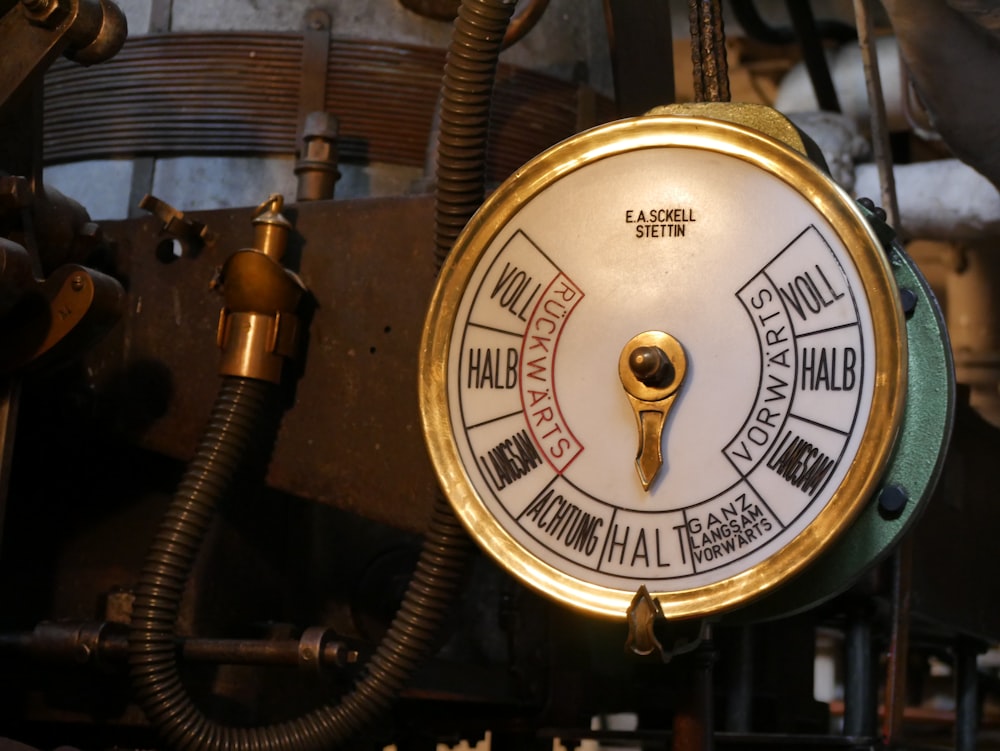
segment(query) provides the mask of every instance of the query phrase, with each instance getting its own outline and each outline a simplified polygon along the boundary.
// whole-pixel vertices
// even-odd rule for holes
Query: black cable
[[[796,40],[795,29],[784,27],[773,27],[764,20],[757,9],[755,0],[728,0],[735,18],[748,37],[765,44],[776,45],[793,44]],[[816,23],[817,33],[820,39],[840,44],[857,41],[857,33],[853,26],[836,20],[822,19]]]

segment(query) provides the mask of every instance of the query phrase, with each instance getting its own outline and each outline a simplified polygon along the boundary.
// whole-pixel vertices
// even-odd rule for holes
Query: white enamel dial
[[[428,444],[444,489],[473,536],[512,573],[556,599],[594,613],[622,617],[640,585],[658,597],[667,617],[695,616],[734,607],[778,584],[806,565],[845,528],[866,501],[891,452],[902,409],[905,345],[894,284],[876,240],[850,199],[797,152],[746,127],[686,117],[646,117],[605,126],[562,143],[522,169],[487,202],[457,242],[431,306],[421,362],[422,405]]]

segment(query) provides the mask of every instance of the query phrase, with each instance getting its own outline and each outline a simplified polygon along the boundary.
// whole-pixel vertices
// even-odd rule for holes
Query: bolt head
[[[302,132],[305,139],[318,138],[333,140],[337,138],[339,133],[339,119],[327,111],[316,110],[308,113],[305,117]]]
[[[22,2],[22,9],[25,16],[28,20],[34,24],[47,26],[51,28],[57,25],[63,17],[65,10],[59,0],[31,0],[28,2]]]
[[[890,519],[896,519],[901,515],[909,500],[907,491],[902,487],[898,485],[887,485],[880,491],[878,499],[879,511],[883,518]]]
[[[33,195],[28,180],[19,176],[0,176],[0,210],[7,209],[21,209],[32,205]]]
[[[330,14],[326,11],[320,8],[312,8],[307,11],[304,19],[306,27],[311,30],[317,31],[330,29],[332,21]]]
[[[333,152],[331,143],[325,139],[317,138],[310,138],[306,136],[306,146],[304,158],[311,161],[331,161]]]
[[[887,212],[881,207],[876,205],[872,199],[867,197],[862,197],[857,199],[857,203],[861,205],[880,220],[884,222],[887,218]]]

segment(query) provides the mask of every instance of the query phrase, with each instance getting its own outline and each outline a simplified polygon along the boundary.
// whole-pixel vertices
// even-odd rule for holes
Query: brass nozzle
[[[285,198],[280,194],[272,194],[267,200],[256,208],[252,222],[254,226],[254,247],[276,261],[281,261],[285,253],[288,235],[292,228],[291,224],[281,212]]]
[[[292,225],[281,213],[284,198],[276,193],[257,208],[253,218],[255,247],[239,250],[232,254],[221,269],[220,282],[225,302],[221,311],[217,335],[218,344],[222,351],[219,374],[255,378],[279,384],[285,360],[297,356],[301,337],[298,310],[306,289],[300,279],[281,264]]]

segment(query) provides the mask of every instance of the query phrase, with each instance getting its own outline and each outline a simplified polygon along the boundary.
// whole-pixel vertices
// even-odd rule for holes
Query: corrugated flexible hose
[[[440,626],[461,583],[470,546],[467,535],[443,498],[437,497],[418,563],[395,619],[353,690],[336,705],[327,705],[295,719],[269,726],[248,728],[224,726],[208,718],[195,705],[181,681],[178,670],[174,629],[185,585],[218,503],[229,493],[247,458],[260,451],[262,441],[273,441],[277,425],[278,388],[267,382],[227,376],[223,381],[202,440],[155,537],[138,583],[129,636],[129,659],[135,698],[171,748],[204,751],[318,751],[338,745],[372,722],[389,707],[419,664],[428,656]],[[456,237],[484,197],[484,161],[489,102],[499,51],[515,3],[502,0],[463,0],[450,48],[443,86],[443,113],[440,149],[436,244],[439,263],[443,260]]]
[[[514,2],[476,0],[462,3],[456,20],[453,38],[446,61],[441,106],[441,117],[437,161],[435,226],[436,230],[436,259],[440,269],[455,240],[485,198],[485,164],[491,98],[498,57],[505,31],[513,11]]]

